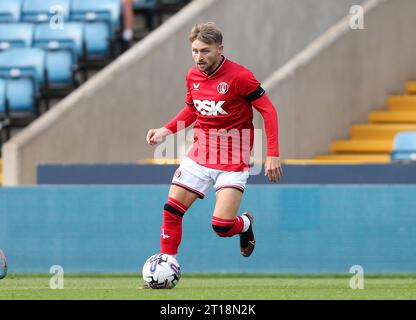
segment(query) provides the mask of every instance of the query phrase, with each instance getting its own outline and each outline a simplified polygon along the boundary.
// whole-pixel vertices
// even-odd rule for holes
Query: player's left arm
[[[278,129],[278,118],[276,109],[257,79],[255,77],[252,72],[245,68],[243,71],[239,73],[236,79],[236,89],[244,98],[247,101],[258,111],[259,111],[264,120],[267,140],[267,155],[265,163],[265,174],[271,182],[275,182],[279,180],[283,174],[279,156]]]
[[[251,101],[252,106],[260,113],[263,118],[265,125],[265,129],[267,140],[267,155],[265,163],[265,174],[271,182],[275,182],[279,181],[283,174],[279,156],[278,129],[278,115],[276,109],[271,101],[264,91],[260,97]]]

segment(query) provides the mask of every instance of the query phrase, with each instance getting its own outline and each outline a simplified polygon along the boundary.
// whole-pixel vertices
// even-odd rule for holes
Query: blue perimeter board
[[[204,200],[198,200],[185,215],[183,222],[183,237],[178,257],[183,272],[297,273],[339,273],[348,274],[351,266],[362,265],[364,272],[379,273],[416,272],[416,185],[296,185],[290,186],[248,185],[240,208],[241,212],[248,210],[253,213],[257,244],[254,253],[247,259],[239,254],[239,237],[220,238],[212,230],[211,221],[216,195],[212,189]],[[140,273],[144,261],[159,250],[159,237],[163,206],[167,197],[168,185],[110,186],[45,186],[0,188],[0,246],[8,258],[10,272],[48,272],[51,265],[61,265],[65,272],[91,272]]]
[[[153,165],[131,164],[44,164],[37,167],[37,184],[50,184],[169,184],[178,165]],[[340,165],[283,165],[284,176],[278,185],[293,184],[406,184],[416,184],[416,163],[394,163],[390,164],[362,164]],[[264,175],[264,169],[260,167],[261,173],[257,166],[256,170],[259,174],[251,175],[248,181],[249,184],[270,184]]]

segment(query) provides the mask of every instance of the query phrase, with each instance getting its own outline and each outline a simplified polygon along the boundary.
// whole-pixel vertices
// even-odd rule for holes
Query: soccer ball
[[[176,259],[166,254],[157,253],[148,258],[144,264],[142,272],[143,279],[148,286],[153,289],[171,289],[175,287],[178,283],[180,279],[181,275],[180,267]]]
[[[7,273],[7,263],[6,258],[2,250],[0,248],[0,279],[2,279],[6,277]]]

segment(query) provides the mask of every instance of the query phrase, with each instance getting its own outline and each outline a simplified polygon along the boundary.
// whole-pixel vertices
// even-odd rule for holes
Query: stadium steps
[[[388,97],[387,102],[387,110],[379,110],[368,113],[368,123],[364,124],[356,124],[351,126],[350,135],[350,140],[339,140],[331,142],[331,154],[325,155],[318,155],[313,158],[316,160],[323,161],[360,162],[367,163],[371,162],[376,163],[386,163],[390,162],[390,157],[393,147],[393,141],[396,134],[403,131],[416,131],[416,82],[409,82],[405,84],[406,93],[403,95],[393,95]]]
[[[331,144],[331,151],[334,153],[371,153],[369,154],[376,153],[391,153],[393,146],[393,140],[382,140],[378,139],[376,140],[344,140],[336,141]]]
[[[358,124],[352,126],[350,131],[352,140],[386,140],[393,139],[395,135],[399,132],[404,131],[416,131],[416,124]]]
[[[388,97],[387,103],[387,107],[389,111],[403,111],[416,112],[416,95],[403,95],[401,96],[392,96]]]
[[[407,82],[405,86],[407,94],[412,95],[416,95],[416,81],[411,82],[410,80],[409,82]]]
[[[372,123],[378,123],[395,124],[393,123],[400,124],[398,123],[405,124],[416,124],[416,110],[414,111],[375,111],[370,113],[368,117],[369,121]]]

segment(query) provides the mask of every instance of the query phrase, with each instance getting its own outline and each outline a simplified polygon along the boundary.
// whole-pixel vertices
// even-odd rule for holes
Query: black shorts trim
[[[220,187],[216,189],[216,193],[217,192],[222,189],[229,188],[238,190],[242,192],[243,194],[244,192],[244,188],[232,185],[223,185],[225,186],[220,186]]]
[[[195,190],[190,187],[187,186],[176,182],[173,182],[170,184],[175,185],[181,187],[191,192],[197,194],[200,199],[204,199],[205,195]]]

